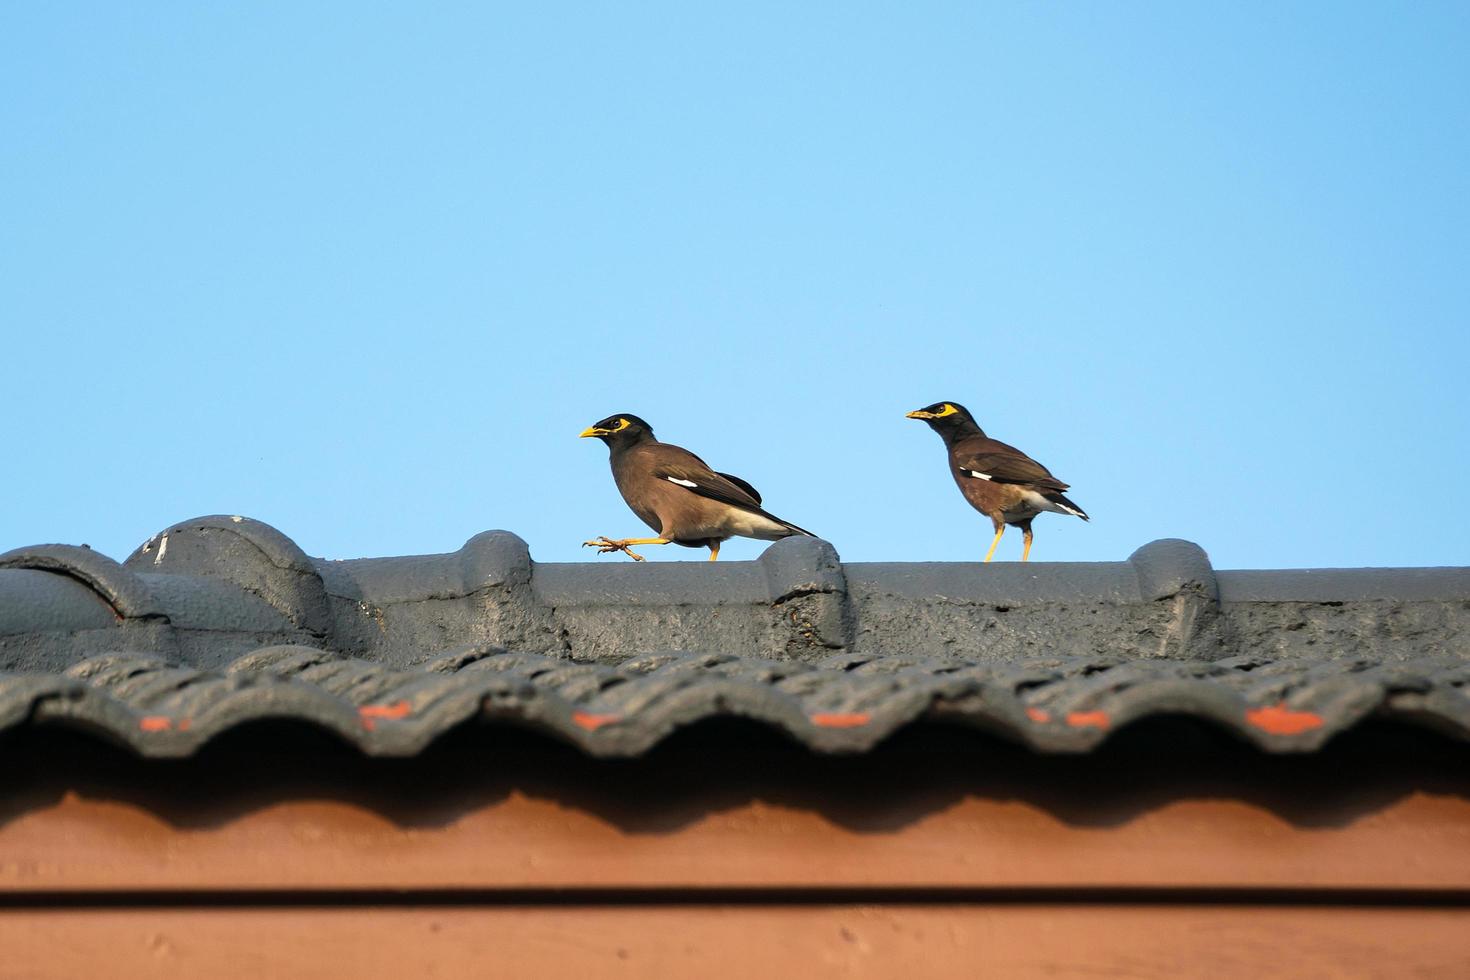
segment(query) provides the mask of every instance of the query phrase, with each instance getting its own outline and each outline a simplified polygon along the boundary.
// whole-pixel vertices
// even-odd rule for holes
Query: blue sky
[[[575,435],[610,412],[629,412],[762,491],[771,510],[832,540],[847,560],[978,560],[991,534],[950,482],[938,438],[903,412],[943,398],[966,403],[992,435],[1022,447],[1067,481],[1093,522],[1043,515],[1033,558],[1114,561],[1158,536],[1198,540],[1220,567],[1470,564],[1470,395],[1470,6],[1459,3],[1159,3],[606,5],[356,4],[8,4],[0,21],[0,284],[7,470],[0,549],[44,541],[85,542],[120,559],[155,530],[201,513],[247,514],[278,526],[314,555],[344,557],[453,550],[476,531],[502,526],[526,537],[537,560],[596,560],[582,539],[647,533],[615,494],[602,445]],[[737,540],[722,558],[752,558],[764,544]],[[704,553],[668,547],[650,557],[699,560]],[[1014,531],[999,557],[1020,556]]]

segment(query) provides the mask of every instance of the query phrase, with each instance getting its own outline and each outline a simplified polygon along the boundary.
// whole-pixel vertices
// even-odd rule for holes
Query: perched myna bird
[[[596,437],[608,444],[613,475],[621,495],[637,516],[658,533],[659,537],[626,539],[601,538],[583,543],[605,553],[621,550],[639,562],[644,558],[631,550],[631,545],[660,545],[673,543],[688,547],[710,547],[710,561],[717,559],[721,543],[734,535],[770,540],[812,533],[762,510],[760,494],[747,482],[735,476],[714,471],[697,456],[677,446],[658,442],[649,424],[633,414],[617,414],[598,422],[581,433],[580,437]]]
[[[992,519],[996,534],[983,561],[991,561],[1007,524],[1022,528],[1024,542],[1022,560],[1028,560],[1032,537],[1031,522],[1042,510],[1069,514],[1087,521],[1089,515],[1062,494],[1070,486],[1055,479],[1046,468],[1014,447],[988,438],[964,407],[952,402],[941,402],[907,413],[908,418],[926,421],[944,440],[952,473],[963,495],[974,508]]]

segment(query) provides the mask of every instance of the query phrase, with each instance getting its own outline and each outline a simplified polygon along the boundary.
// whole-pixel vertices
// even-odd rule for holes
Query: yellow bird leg
[[[1023,530],[1023,549],[1022,562],[1029,560],[1029,553],[1032,543],[1033,535],[1031,529],[1028,527]]]
[[[991,561],[1004,533],[1005,527],[1003,523],[997,530],[991,545],[984,559],[986,563]]]
[[[602,535],[599,539],[583,542],[584,547],[597,547],[599,555],[619,551],[625,553],[636,561],[643,561],[644,557],[632,551],[630,545],[658,545],[671,544],[671,540],[660,537],[656,538],[630,539],[610,539]]]
[[[718,542],[711,546],[711,553],[708,560],[711,561],[716,561],[718,558],[720,548],[720,544]]]

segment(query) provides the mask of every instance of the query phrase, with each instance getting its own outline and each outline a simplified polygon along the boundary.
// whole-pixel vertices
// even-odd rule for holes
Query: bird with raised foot
[[[709,547],[711,561],[717,560],[721,544],[734,535],[769,540],[812,533],[764,511],[760,494],[744,479],[712,470],[702,459],[681,447],[657,441],[649,424],[633,414],[615,414],[594,424],[579,435],[601,439],[609,448],[612,474],[621,496],[636,515],[657,533],[658,537],[617,539],[600,537],[583,545],[597,548],[599,553],[622,551],[638,562],[644,557],[632,551],[630,546],[676,544],[688,547]]]
[[[908,413],[906,417],[925,421],[945,442],[952,474],[966,500],[993,521],[995,536],[983,561],[991,561],[1007,525],[1019,526],[1023,533],[1023,561],[1028,560],[1033,537],[1031,526],[1033,519],[1043,511],[1067,514],[1089,521],[1088,515],[1062,493],[1070,486],[1055,479],[1045,467],[1016,448],[988,437],[965,408],[953,402],[940,402]]]

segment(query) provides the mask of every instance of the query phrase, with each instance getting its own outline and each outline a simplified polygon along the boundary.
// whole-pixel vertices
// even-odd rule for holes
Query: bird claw
[[[604,554],[621,551],[636,561],[643,561],[644,557],[632,551],[628,543],[623,540],[615,540],[602,536],[597,539],[583,542],[584,547],[596,547],[599,554]]]

